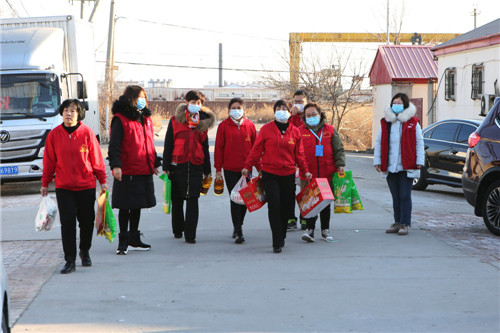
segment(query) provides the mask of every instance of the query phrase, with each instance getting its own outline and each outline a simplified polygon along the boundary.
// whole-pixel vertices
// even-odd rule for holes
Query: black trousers
[[[329,205],[323,209],[319,214],[321,223],[321,230],[330,229],[331,207],[331,205]],[[318,217],[316,216],[314,217],[305,219],[307,224],[307,229],[315,230],[315,225]]]
[[[61,232],[64,255],[66,261],[72,261],[76,260],[76,221],[78,221],[80,232],[80,245],[79,247],[81,251],[89,251],[91,247],[95,216],[94,206],[96,198],[96,188],[79,191],[74,191],[63,189],[56,189],[56,195],[61,224]]]
[[[242,235],[242,226],[247,210],[246,206],[244,205],[237,204],[230,200],[230,209],[233,226],[235,232],[240,236]],[[224,170],[224,176],[227,188],[230,194],[236,184],[242,176],[241,172],[237,172],[228,170]]]
[[[186,240],[194,240],[196,237],[196,231],[198,222],[199,214],[198,197],[184,199],[172,198],[172,230],[174,235],[179,234],[183,232]],[[186,201],[186,213],[184,216],[184,201]]]
[[[295,174],[281,176],[262,171],[262,179],[268,205],[268,216],[272,234],[272,242],[274,248],[283,247],[287,229],[287,223],[289,216],[290,206],[294,205],[295,197]]]

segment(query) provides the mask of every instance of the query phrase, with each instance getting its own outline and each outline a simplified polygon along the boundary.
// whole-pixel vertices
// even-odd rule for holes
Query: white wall
[[[494,45],[492,46],[470,50],[439,56],[438,61],[438,77],[442,81],[438,90],[436,118],[438,121],[443,119],[454,118],[476,119],[481,120],[485,117],[480,116],[481,104],[481,99],[471,100],[471,93],[472,65],[482,63],[484,67],[484,83],[483,90],[484,94],[495,94],[493,82],[497,79],[500,79],[500,45]],[[447,67],[456,67],[456,101],[445,101],[445,78],[443,74]],[[500,82],[496,84],[500,85]]]
[[[372,115],[372,147],[374,147],[376,138],[380,129],[380,119],[384,116],[384,112],[385,108],[389,105],[392,98],[392,84],[384,84],[382,85],[374,85],[372,90],[373,94]]]

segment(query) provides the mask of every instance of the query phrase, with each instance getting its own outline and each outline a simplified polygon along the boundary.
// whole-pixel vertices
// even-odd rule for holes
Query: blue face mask
[[[280,122],[285,122],[289,119],[290,115],[289,111],[285,110],[277,110],[275,113],[275,119]]]
[[[395,112],[397,114],[401,113],[404,109],[404,105],[402,104],[393,104],[392,107],[393,112]]]
[[[314,126],[313,127],[318,125],[320,121],[320,117],[319,116],[315,116],[313,117],[306,117],[306,121],[307,125],[312,126]]]
[[[188,107],[187,108],[190,113],[198,113],[201,109],[201,107],[197,105],[192,104],[188,104]]]
[[[144,98],[138,98],[136,103],[136,107],[140,110],[144,109],[146,105],[146,99]]]
[[[231,109],[229,113],[229,114],[232,118],[236,120],[237,120],[244,116],[242,115],[244,114],[243,109]]]

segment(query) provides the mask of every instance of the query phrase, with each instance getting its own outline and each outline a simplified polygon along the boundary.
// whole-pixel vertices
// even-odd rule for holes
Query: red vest
[[[401,156],[403,168],[406,170],[417,169],[416,160],[416,131],[418,120],[415,116],[403,123],[400,145],[401,145]],[[389,139],[388,122],[382,117],[381,122],[381,171],[386,172],[388,166],[389,144]]]
[[[122,163],[122,171],[123,175],[149,175],[154,173],[154,166],[156,155],[154,144],[154,128],[150,117],[144,117],[144,126],[138,121],[130,119],[120,113],[114,115],[120,118],[124,134],[121,146],[121,150],[120,159]]]
[[[207,131],[201,133],[195,129],[191,129],[187,124],[178,122],[176,118],[172,116],[172,121],[174,145],[172,156],[172,163],[180,164],[184,164],[189,162],[194,165],[204,165],[204,153],[202,144],[207,137]]]
[[[325,124],[317,134],[319,138],[323,132],[321,144],[319,141],[309,129],[304,125],[299,128],[301,133],[304,153],[309,170],[315,178],[326,178],[331,179],[336,169],[334,161],[333,147],[331,143],[334,132],[333,126]],[[323,145],[323,157],[315,156],[316,149],[316,145]],[[301,174],[301,178],[305,180],[304,175]]]

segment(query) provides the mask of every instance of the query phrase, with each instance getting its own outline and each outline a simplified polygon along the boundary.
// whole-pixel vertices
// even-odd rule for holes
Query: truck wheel
[[[484,222],[487,228],[495,235],[500,236],[500,179],[492,183],[488,188],[485,194],[484,199],[482,203],[482,214]]]
[[[425,179],[426,173],[426,168],[424,167],[423,166],[420,170],[420,177],[418,178],[414,178],[413,180],[413,184],[412,189],[415,190],[425,190],[429,184],[427,183]]]

